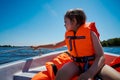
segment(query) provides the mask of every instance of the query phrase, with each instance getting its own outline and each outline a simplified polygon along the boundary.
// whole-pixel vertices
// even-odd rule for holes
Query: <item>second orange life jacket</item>
[[[116,58],[110,63],[110,66],[117,70],[119,73],[120,71],[120,56]]]

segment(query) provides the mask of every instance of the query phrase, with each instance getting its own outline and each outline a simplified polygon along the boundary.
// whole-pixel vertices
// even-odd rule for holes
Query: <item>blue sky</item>
[[[116,37],[120,37],[120,9],[119,11],[120,5],[120,1],[118,0],[0,0],[0,45],[15,45],[19,46],[26,45],[33,45],[46,44],[51,43],[58,42],[64,39],[65,28],[64,27],[64,14],[65,14],[67,10],[77,8],[82,8],[85,12],[87,16],[87,20],[88,22],[92,21],[96,22],[96,25],[100,34],[100,40],[105,40]]]

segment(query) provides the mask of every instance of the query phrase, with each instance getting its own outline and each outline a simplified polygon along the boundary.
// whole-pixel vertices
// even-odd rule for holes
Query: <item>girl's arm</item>
[[[91,35],[94,48],[95,52],[95,60],[93,64],[87,72],[90,73],[92,78],[99,72],[97,71],[101,71],[99,70],[104,66],[105,62],[104,53],[100,42],[96,34],[92,31],[91,30]]]
[[[57,43],[51,44],[41,45],[35,46],[31,46],[31,48],[36,49],[42,48],[46,48],[53,49],[62,47],[66,45],[65,42],[65,40],[62,41]]]

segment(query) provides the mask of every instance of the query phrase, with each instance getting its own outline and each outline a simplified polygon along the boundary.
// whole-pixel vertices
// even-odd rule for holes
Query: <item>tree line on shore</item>
[[[105,47],[111,47],[116,46],[120,46],[120,38],[111,38],[111,39],[100,41],[102,46]],[[0,45],[0,47],[15,47],[17,46],[5,45]]]
[[[112,38],[110,39],[101,41],[102,46],[105,47],[111,47],[116,46],[120,46],[120,38]]]
[[[13,47],[10,45],[0,45],[0,47]]]

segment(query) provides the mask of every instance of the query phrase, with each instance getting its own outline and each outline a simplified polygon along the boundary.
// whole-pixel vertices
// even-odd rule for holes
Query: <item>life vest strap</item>
[[[76,62],[86,63],[87,61],[91,61],[95,59],[95,56],[91,56],[79,57],[75,57],[71,56],[71,59]]]
[[[85,39],[85,36],[68,36],[65,38],[72,39]]]
[[[93,56],[89,56],[79,57],[72,57],[74,56],[71,57],[73,61],[77,62],[84,63],[83,69],[81,69],[82,73],[86,72],[89,68],[91,65],[90,66],[89,61],[93,61],[95,58],[94,54]]]
[[[53,69],[54,75],[56,75],[58,70],[56,65],[55,64],[51,64],[51,65]]]
[[[68,36],[65,38],[69,39],[70,51],[72,51],[72,40],[77,39],[85,39],[85,36]]]

